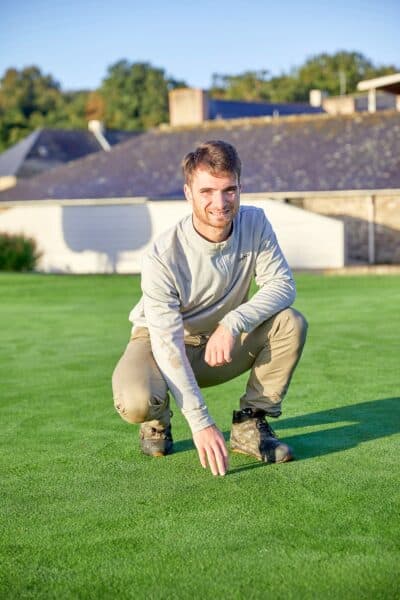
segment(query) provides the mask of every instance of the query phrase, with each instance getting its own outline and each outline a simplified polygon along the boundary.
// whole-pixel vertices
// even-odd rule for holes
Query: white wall
[[[141,201],[125,199],[121,200],[99,201],[19,202],[0,211],[0,232],[22,233],[35,238],[42,253],[39,269],[47,272],[100,273],[112,272],[127,273],[140,272],[140,260],[143,252],[154,237],[175,223],[191,210],[185,201]],[[258,205],[264,209],[276,232],[278,239],[290,265],[294,268],[323,268],[344,266],[344,235],[343,224],[339,221],[271,200],[250,199],[247,195],[241,203]]]
[[[292,268],[304,268],[317,269],[342,267],[345,263],[345,248],[344,225],[340,220],[316,214],[287,204],[272,200],[258,201],[245,200],[241,203],[253,204],[263,208],[274,229],[281,247],[289,263]]]

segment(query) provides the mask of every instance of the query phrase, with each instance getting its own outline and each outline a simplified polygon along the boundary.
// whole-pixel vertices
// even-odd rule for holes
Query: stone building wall
[[[397,195],[384,195],[376,197],[375,221],[376,222],[375,229],[377,253],[377,262],[382,263],[395,263],[400,264],[400,190]]]
[[[312,193],[302,196],[291,195],[285,201],[310,211],[340,219],[345,224],[346,263],[352,263],[362,262],[366,263],[371,262],[372,256],[376,264],[400,264],[400,190],[388,191],[374,191],[350,192]]]

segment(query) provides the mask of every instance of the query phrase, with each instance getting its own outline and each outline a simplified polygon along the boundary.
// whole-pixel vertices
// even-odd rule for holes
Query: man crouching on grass
[[[203,468],[209,467],[214,475],[225,475],[228,468],[228,453],[223,436],[209,413],[200,388],[224,383],[249,370],[250,374],[245,392],[240,400],[240,410],[234,410],[230,442],[232,450],[253,456],[268,463],[286,462],[294,458],[291,448],[277,439],[265,417],[278,417],[281,413],[281,405],[305,342],[307,325],[303,316],[290,306],[295,299],[295,286],[291,272],[278,244],[273,230],[262,209],[249,206],[240,207],[240,185],[241,163],[235,148],[224,141],[209,141],[186,155],[183,161],[184,192],[193,214],[184,218],[155,241],[143,259],[141,279],[143,296],[130,315],[133,326],[131,339],[113,374],[114,405],[122,418],[130,423],[140,423],[140,442],[143,453],[153,456],[169,455],[173,448],[169,394],[170,390],[188,422]],[[254,276],[259,289],[249,300],[249,288]]]

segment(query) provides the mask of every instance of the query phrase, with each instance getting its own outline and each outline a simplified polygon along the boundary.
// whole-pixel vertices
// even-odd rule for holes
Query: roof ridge
[[[226,119],[216,119],[204,121],[200,123],[189,125],[177,125],[173,126],[166,123],[147,131],[147,133],[164,133],[184,131],[190,131],[198,129],[231,129],[248,125],[261,126],[268,124],[294,123],[309,122],[320,120],[339,120],[356,121],[362,119],[371,120],[380,116],[399,114],[398,110],[392,109],[388,109],[370,113],[365,111],[348,114],[315,113],[307,114],[285,115],[273,116],[269,115],[261,116]]]
[[[17,176],[19,170],[23,164],[27,156],[37,141],[42,131],[42,128],[37,128],[15,144],[0,154],[0,176],[8,175]],[[7,170],[8,171],[3,173],[1,172]]]

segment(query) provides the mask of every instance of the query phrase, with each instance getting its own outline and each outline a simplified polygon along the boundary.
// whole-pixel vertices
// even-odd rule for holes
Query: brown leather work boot
[[[171,430],[171,425],[166,426],[160,425],[155,426],[151,424],[154,422],[145,422],[141,424],[139,438],[140,436],[140,444],[142,452],[147,455],[155,457],[161,457],[172,453],[173,447],[173,440]]]
[[[238,411],[233,411],[233,419],[231,433],[231,448],[233,451],[253,456],[262,461],[268,463],[278,463],[290,461],[294,458],[292,450],[288,445],[283,443],[278,440],[276,435],[266,420],[264,411],[259,409],[246,408]]]

